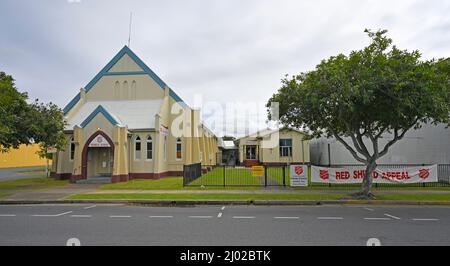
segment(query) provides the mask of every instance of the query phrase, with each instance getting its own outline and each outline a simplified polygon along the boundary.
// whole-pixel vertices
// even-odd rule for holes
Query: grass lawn
[[[252,190],[261,189],[261,186],[251,186],[239,187],[231,186],[223,187],[223,185],[211,186],[207,186],[202,188],[200,184],[186,187],[183,187],[183,177],[169,177],[155,180],[149,179],[135,179],[128,182],[109,184],[98,187],[103,190],[232,190],[236,189],[241,190]],[[211,179],[211,177],[207,177],[207,179]],[[197,181],[201,183],[203,181]]]
[[[224,186],[224,173],[225,175],[225,182],[226,186],[260,186],[263,179],[257,177],[253,177],[251,173],[251,169],[247,168],[225,168],[225,174],[223,167],[218,167],[205,174],[190,184],[190,185],[195,186],[199,186],[203,185],[208,186]]]
[[[35,189],[43,189],[52,187],[61,186],[68,184],[70,182],[67,180],[56,180],[52,178],[48,178],[42,177],[44,178],[31,178],[14,180],[0,181],[0,190],[4,190]]]
[[[10,195],[12,194],[0,192],[0,198],[2,198]]]
[[[345,198],[346,194],[149,194],[134,193],[130,194],[81,194],[69,196],[67,199],[99,199],[97,200],[106,199],[117,200],[121,199],[136,200],[333,200]]]
[[[394,194],[390,195],[383,195],[377,196],[377,199],[382,200],[417,200],[424,201],[429,200],[450,201],[450,194]]]

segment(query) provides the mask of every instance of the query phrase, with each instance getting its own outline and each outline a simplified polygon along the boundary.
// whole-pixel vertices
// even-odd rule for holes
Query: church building
[[[217,137],[201,122],[199,110],[192,109],[147,66],[129,47],[125,46],[73,99],[64,109],[67,124],[65,131],[67,138],[67,148],[54,154],[52,175],[59,179],[69,179],[74,183],[82,183],[91,180],[101,180],[107,182],[123,182],[133,179],[144,179],[161,178],[169,176],[181,176],[183,172],[183,165],[199,163],[205,166],[216,165],[216,155],[218,151]]]

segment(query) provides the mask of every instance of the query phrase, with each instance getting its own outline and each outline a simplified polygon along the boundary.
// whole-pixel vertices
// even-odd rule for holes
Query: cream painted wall
[[[111,72],[124,72],[139,71],[143,71],[143,69],[136,64],[127,53],[108,71]]]
[[[130,173],[154,173],[155,152],[155,148],[157,145],[156,133],[148,131],[149,132],[137,132],[131,133],[131,138],[129,143],[131,144],[128,150],[129,151],[128,155],[130,166]],[[151,136],[152,140],[153,150],[153,155],[151,160],[147,159],[147,136]],[[136,137],[139,136],[141,140],[141,150],[140,155],[141,155],[140,159],[136,159],[135,153],[136,149],[135,150],[136,144]]]
[[[292,157],[280,157],[279,144],[274,148],[260,148],[257,151],[257,157],[259,154],[259,160],[263,163],[277,163],[302,162],[309,163],[310,161],[309,140],[305,140],[305,135],[297,131],[284,129],[279,132],[279,139],[292,139]],[[261,140],[253,136],[247,136],[239,140],[239,159],[241,163],[245,160],[245,154],[244,147],[247,143],[247,141],[254,141],[260,147],[261,147]],[[275,132],[270,135],[263,138],[265,140],[269,138]]]
[[[136,99],[143,100],[162,99],[164,96],[164,92],[154,80],[147,75],[127,75],[123,76],[103,76],[90,91],[86,93],[86,101],[90,102],[93,101],[104,101],[127,100],[132,100]],[[133,82],[135,82],[135,92],[132,91],[133,86]],[[117,88],[117,81],[119,86],[119,90],[115,89]]]

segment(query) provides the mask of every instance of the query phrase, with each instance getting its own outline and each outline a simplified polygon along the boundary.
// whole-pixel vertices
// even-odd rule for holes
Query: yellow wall
[[[36,144],[27,146],[22,144],[19,149],[14,149],[7,153],[0,153],[0,168],[26,167],[31,166],[43,166],[47,163],[45,159],[41,159],[36,153],[39,149],[39,145]]]

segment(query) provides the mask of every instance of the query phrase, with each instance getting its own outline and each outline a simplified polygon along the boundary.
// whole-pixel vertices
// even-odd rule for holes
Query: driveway
[[[23,172],[38,171],[40,170],[45,172],[45,167],[46,166],[39,166],[37,167],[31,167],[11,168],[0,168],[0,181],[12,180],[19,179],[32,178],[41,177],[45,176],[45,173],[44,174],[40,173],[25,173]]]

